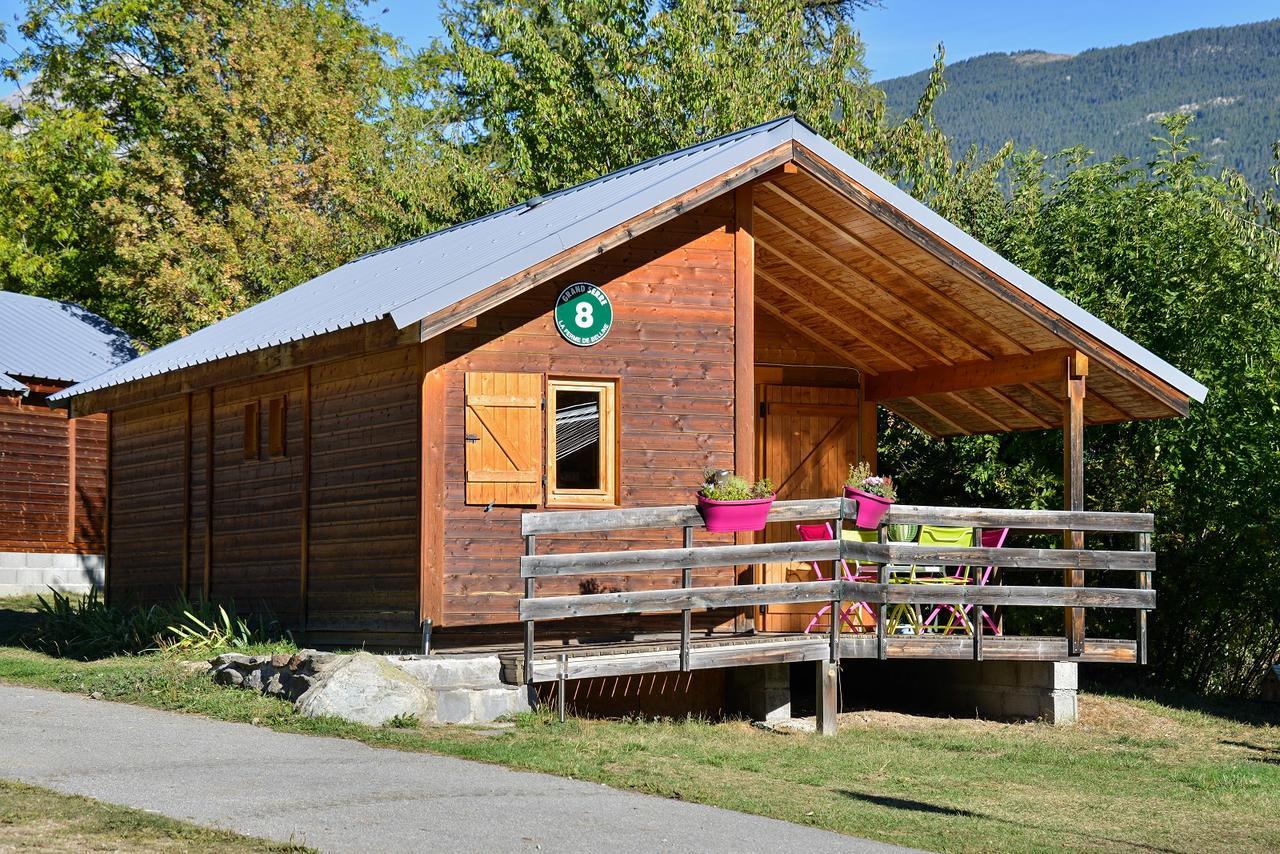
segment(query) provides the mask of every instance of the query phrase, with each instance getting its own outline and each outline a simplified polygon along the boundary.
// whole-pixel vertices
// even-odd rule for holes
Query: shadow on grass
[[[1008,826],[1073,836],[1095,844],[1119,845],[1162,854],[1174,854],[1178,849],[1167,848],[1127,839],[1120,839],[1059,826],[1048,827],[1028,822],[1018,822],[984,813],[917,800],[839,789],[838,794],[850,799],[888,808],[941,816],[981,819]]]
[[[1103,695],[1128,699],[1151,701],[1167,707],[1183,711],[1195,712],[1240,724],[1255,726],[1280,726],[1280,704],[1239,698],[1206,696],[1190,691],[1144,685],[1106,684],[1090,685],[1087,690]]]
[[[0,599],[0,645],[9,646],[20,646],[22,637],[32,631],[39,622],[40,617],[34,610],[34,606],[26,600],[19,600],[11,601]],[[33,596],[30,602],[35,602]]]

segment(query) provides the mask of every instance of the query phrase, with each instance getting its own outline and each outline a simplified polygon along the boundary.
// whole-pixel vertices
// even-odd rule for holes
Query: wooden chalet
[[[436,646],[530,639],[514,679],[563,679],[569,664],[532,653],[541,638],[636,637],[641,614],[675,611],[680,645],[647,647],[652,670],[725,666],[688,635],[716,626],[740,639],[796,636],[822,601],[862,599],[885,606],[915,592],[813,579],[809,560],[921,560],[941,556],[887,543],[793,543],[796,519],[846,517],[839,491],[849,462],[876,459],[877,408],[890,409],[932,436],[1063,429],[1068,514],[896,507],[892,520],[1071,530],[1063,550],[1007,549],[1000,565],[1067,568],[1063,586],[1035,596],[1018,585],[950,595],[982,605],[1069,604],[1065,644],[986,637],[987,653],[1042,659],[1070,655],[1133,661],[1145,654],[1136,641],[1089,647],[1080,606],[1150,608],[1152,555],[1084,551],[1084,530],[1150,531],[1151,516],[1084,512],[1081,452],[1085,426],[1184,415],[1204,387],[983,246],[792,118],[784,118],[677,152],[351,262],[237,315],[54,396],[78,418],[111,413],[107,591],[112,600],[158,601],[182,592],[268,609],[312,643],[418,647],[426,625]],[[762,537],[706,534],[690,507],[706,466],[771,477],[781,487],[773,523]],[[835,637],[812,633],[770,661],[896,653],[910,645],[899,637]],[[1138,570],[1137,588],[1116,592],[1086,586],[1085,571],[1110,566]],[[972,639],[935,642],[971,656]]]
[[[82,592],[101,582],[103,567],[107,416],[103,413],[69,420],[65,409],[51,409],[45,402],[50,395],[135,357],[127,335],[100,317],[72,304],[0,290],[0,595],[48,592],[49,588]]]

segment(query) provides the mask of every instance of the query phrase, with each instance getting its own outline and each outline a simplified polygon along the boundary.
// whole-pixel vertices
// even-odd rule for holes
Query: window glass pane
[[[601,429],[600,392],[558,389],[555,395],[555,423],[556,489],[600,489]]]

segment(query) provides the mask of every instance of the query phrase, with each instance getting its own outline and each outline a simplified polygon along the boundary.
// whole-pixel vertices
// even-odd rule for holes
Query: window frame
[[[618,377],[548,376],[546,380],[545,401],[546,423],[544,470],[545,474],[544,503],[547,508],[615,508],[620,506],[621,437],[619,400],[620,384]],[[556,397],[561,390],[577,392],[596,392],[600,394],[601,425],[600,448],[600,489],[558,489],[555,484],[557,474],[555,432]]]

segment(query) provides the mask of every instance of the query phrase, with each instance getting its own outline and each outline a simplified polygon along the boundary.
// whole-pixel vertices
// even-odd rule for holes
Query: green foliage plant
[[[763,477],[754,483],[734,474],[718,476],[708,471],[708,478],[699,492],[705,498],[716,501],[737,501],[756,500],[775,497],[776,487],[768,477]]]

